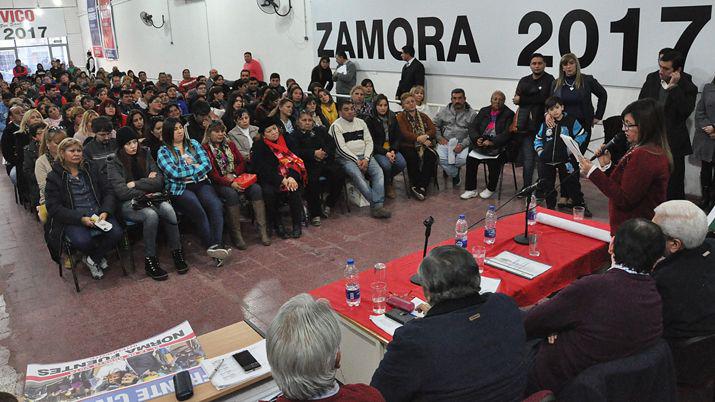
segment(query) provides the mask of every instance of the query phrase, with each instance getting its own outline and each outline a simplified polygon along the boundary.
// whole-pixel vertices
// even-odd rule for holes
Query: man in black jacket
[[[415,53],[414,47],[408,45],[403,47],[401,55],[402,59],[406,62],[402,69],[401,75],[396,94],[396,99],[400,99],[400,96],[404,93],[409,92],[412,87],[416,85],[424,85],[425,77],[425,69],[423,64],[414,57]]]
[[[546,66],[543,54],[535,53],[531,56],[530,63],[531,74],[521,78],[517,85],[516,93],[513,99],[513,103],[519,106],[517,120],[517,133],[520,138],[520,157],[523,162],[523,187],[528,186],[532,184],[535,165],[534,138],[544,120],[545,111],[544,104],[546,100],[550,95],[554,77],[545,71]]]
[[[480,277],[477,263],[470,253],[462,248],[451,245],[434,248],[420,265],[419,270],[424,292],[431,307],[424,318],[414,319],[396,330],[382,361],[373,376],[370,385],[378,389],[387,401],[442,400],[481,401],[520,401],[528,379],[525,362],[526,335],[521,319],[521,313],[513,299],[501,293],[480,293]]]
[[[9,115],[10,120],[3,131],[1,142],[1,149],[7,173],[15,184],[17,171],[13,172],[13,168],[16,166],[17,162],[16,143],[15,132],[19,130],[19,126],[24,114],[24,107],[17,105],[10,108]]]
[[[692,202],[683,200],[666,201],[654,209],[655,215],[652,221],[659,225],[667,238],[665,250],[666,257],[657,264],[652,274],[656,281],[656,285],[662,298],[664,337],[670,341],[687,338],[715,334],[715,268],[715,240],[706,238],[708,227],[706,214]]]
[[[304,161],[308,175],[308,182],[305,195],[308,205],[308,209],[312,225],[317,226],[321,225],[321,217],[327,218],[339,199],[344,185],[345,175],[342,168],[335,160],[335,142],[324,127],[314,126],[314,121],[309,112],[304,111],[299,114],[298,122],[298,130],[293,134],[296,141],[296,154]],[[320,180],[321,176],[326,179],[328,194],[324,209],[321,205],[321,198],[322,188]]]
[[[693,153],[689,133],[686,122],[696,106],[697,87],[692,83],[691,77],[683,72],[684,59],[679,51],[665,48],[659,60],[659,70],[648,75],[639,95],[639,99],[650,97],[657,100],[664,109],[667,135],[673,158],[673,169],[669,182],[667,196],[669,200],[685,198],[684,184],[685,156]]]

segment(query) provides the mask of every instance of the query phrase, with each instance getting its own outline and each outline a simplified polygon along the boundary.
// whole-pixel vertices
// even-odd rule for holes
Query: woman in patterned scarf
[[[251,152],[251,162],[262,189],[269,224],[279,237],[286,238],[290,237],[299,238],[302,233],[301,226],[303,210],[303,202],[301,196],[301,192],[307,181],[307,172],[303,160],[297,156],[288,146],[275,121],[270,121],[261,128],[261,139],[254,142]],[[282,199],[288,200],[293,227],[290,236],[283,226],[279,211]]]
[[[410,191],[415,198],[421,201],[426,198],[426,188],[435,174],[438,157],[435,150],[435,142],[436,128],[431,119],[425,114],[417,110],[414,95],[406,93],[400,97],[403,109],[396,117],[401,135],[400,150],[407,163],[407,168],[410,180]]]
[[[203,147],[209,158],[212,168],[208,175],[215,188],[218,195],[224,201],[225,207],[226,219],[229,224],[230,232],[234,246],[241,250],[248,248],[241,235],[240,206],[242,196],[251,202],[262,243],[267,246],[271,244],[270,238],[267,233],[266,216],[261,186],[257,182],[244,188],[239,176],[247,172],[247,165],[233,141],[227,140],[226,128],[221,120],[213,120],[207,128],[202,143]]]

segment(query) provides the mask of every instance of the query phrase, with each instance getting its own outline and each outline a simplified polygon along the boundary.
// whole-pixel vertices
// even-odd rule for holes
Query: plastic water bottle
[[[468,234],[468,224],[464,214],[460,214],[456,223],[455,228],[455,245],[463,248],[467,249],[468,243],[467,232]]]
[[[484,236],[484,242],[487,244],[494,244],[496,239],[496,222],[497,224],[496,207],[493,205],[489,205],[486,215],[485,221]]]
[[[346,301],[348,306],[352,307],[359,306],[361,301],[360,286],[358,274],[355,264],[353,259],[348,259],[346,264],[344,273],[345,279],[345,283]]]
[[[536,209],[537,205],[536,198],[532,193],[530,200],[527,212],[527,221],[529,226],[535,225],[536,223],[536,219],[537,213]]]

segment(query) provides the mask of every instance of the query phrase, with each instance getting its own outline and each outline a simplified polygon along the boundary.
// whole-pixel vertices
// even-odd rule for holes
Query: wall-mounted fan
[[[268,14],[275,14],[282,17],[286,16],[291,12],[292,8],[291,0],[288,0],[288,10],[283,14],[280,13],[280,0],[257,0],[257,4],[260,9],[264,12]]]
[[[153,27],[158,29],[163,27],[165,23],[165,19],[163,14],[162,17],[161,15],[162,21],[161,25],[157,26],[154,24],[153,20],[153,16],[144,11],[143,10],[140,14],[140,18],[145,25]]]

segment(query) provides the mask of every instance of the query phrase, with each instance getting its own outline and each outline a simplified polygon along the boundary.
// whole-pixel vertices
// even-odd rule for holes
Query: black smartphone
[[[193,396],[193,387],[190,375],[188,371],[182,371],[174,375],[173,379],[175,390],[175,395],[178,401],[183,401],[189,399]]]
[[[243,368],[245,372],[249,372],[261,367],[261,365],[252,355],[247,349],[238,353],[232,355],[239,365]]]

